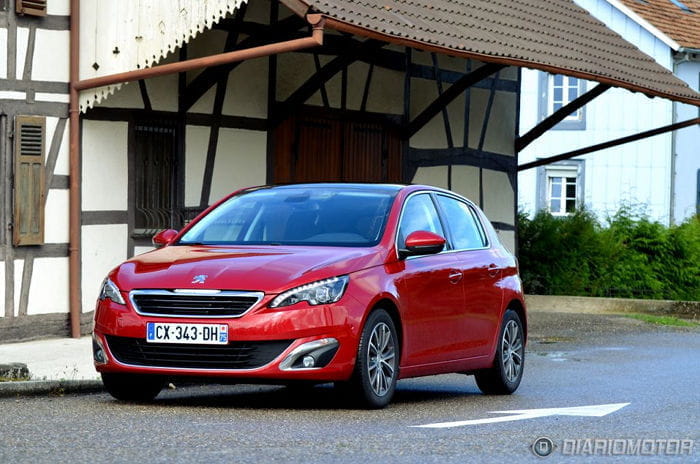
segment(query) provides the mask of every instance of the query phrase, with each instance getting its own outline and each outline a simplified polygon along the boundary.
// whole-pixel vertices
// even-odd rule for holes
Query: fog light
[[[93,353],[94,361],[98,364],[107,364],[108,360],[104,349],[99,341],[94,335],[93,338]]]
[[[315,360],[313,356],[308,356],[308,355],[303,357],[302,363],[305,369],[306,368],[310,368],[314,367],[315,363]]]

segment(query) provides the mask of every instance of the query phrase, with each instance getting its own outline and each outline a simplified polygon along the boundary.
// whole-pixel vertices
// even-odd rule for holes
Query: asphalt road
[[[616,316],[545,314],[531,314],[531,335],[523,384],[514,396],[488,397],[480,394],[471,377],[448,375],[401,381],[394,402],[384,411],[347,410],[331,388],[321,386],[300,392],[281,387],[255,386],[182,387],[162,392],[154,404],[123,404],[104,394],[0,399],[0,463],[87,462],[205,463],[274,462],[377,462],[456,463],[479,462],[600,462],[602,457],[611,462],[700,462],[700,361],[700,330],[660,328]],[[621,408],[602,417],[558,415],[444,428],[418,428],[413,426],[435,423],[483,419],[517,414],[495,414],[491,412],[601,405],[616,404]],[[556,446],[549,457],[536,457],[530,448],[535,439],[549,437]],[[681,455],[673,457],[665,453],[684,450]],[[637,455],[611,455],[621,452],[633,452]],[[694,440],[690,451],[686,440]]]

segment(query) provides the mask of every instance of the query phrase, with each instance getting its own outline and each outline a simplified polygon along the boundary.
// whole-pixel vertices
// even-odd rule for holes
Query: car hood
[[[273,294],[313,281],[345,274],[383,264],[379,248],[307,247],[294,247],[272,246],[265,247],[239,246],[169,246],[133,258],[118,267],[111,275],[118,287],[126,292],[135,289],[213,289],[262,291]],[[195,283],[197,276],[206,276],[204,283]]]

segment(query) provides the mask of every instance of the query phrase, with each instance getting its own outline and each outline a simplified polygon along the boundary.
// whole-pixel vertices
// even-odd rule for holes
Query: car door
[[[446,251],[436,254],[409,257],[398,263],[401,267],[401,275],[396,281],[401,306],[404,325],[404,350],[403,365],[412,366],[433,363],[453,359],[455,351],[463,336],[456,324],[464,304],[461,273],[454,268],[454,256]],[[446,236],[431,194],[421,193],[410,196],[405,202],[401,218],[397,240],[397,246],[401,249],[407,236],[414,231],[423,230]]]
[[[462,357],[470,357],[486,355],[498,327],[503,297],[503,292],[500,285],[502,260],[495,248],[490,246],[485,230],[474,207],[455,197],[439,194],[435,196],[444,222],[447,226],[455,260],[452,265],[463,275],[464,305],[456,323],[461,333],[460,352]]]

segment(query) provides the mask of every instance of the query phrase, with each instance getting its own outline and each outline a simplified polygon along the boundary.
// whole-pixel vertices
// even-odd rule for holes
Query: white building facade
[[[583,206],[603,220],[624,205],[665,224],[681,221],[695,213],[698,191],[695,164],[699,159],[697,137],[698,126],[686,128],[519,172],[519,208],[531,215],[540,210],[548,210],[554,215],[566,215]],[[568,117],[519,153],[519,165],[525,163],[655,129],[698,116],[697,108],[690,105],[674,103],[656,98],[652,100],[641,94],[611,88]],[[694,89],[698,89],[698,74],[691,69],[699,63],[691,61],[679,64],[674,52],[680,47],[674,41],[617,1],[601,0],[575,0],[578,4],[668,70],[674,72]],[[523,70],[520,125],[522,135],[556,110],[593,88],[597,83],[533,70]]]

